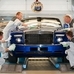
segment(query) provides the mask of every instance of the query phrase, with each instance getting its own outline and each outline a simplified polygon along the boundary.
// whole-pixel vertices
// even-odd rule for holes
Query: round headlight
[[[62,41],[62,38],[58,38],[57,41],[60,42]]]
[[[18,43],[22,41],[20,40],[22,39],[18,38],[16,40]]]
[[[41,43],[39,46],[42,47]]]

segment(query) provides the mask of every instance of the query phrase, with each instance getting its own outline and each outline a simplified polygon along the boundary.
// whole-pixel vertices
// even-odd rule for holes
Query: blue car
[[[62,25],[59,19],[57,18],[53,18],[41,17],[38,17],[34,18],[28,18],[24,20],[23,20],[25,24],[28,24],[28,27],[24,28],[21,28],[17,31],[13,31],[11,34],[12,37],[11,38],[10,43],[13,44],[13,43],[16,44],[16,48],[15,51],[9,52],[13,54],[13,57],[17,57],[15,58],[22,57],[65,57],[65,53],[66,47],[63,47],[60,43],[60,42],[67,41],[68,41],[68,40],[65,34],[65,31],[59,31],[59,29],[62,29]]]

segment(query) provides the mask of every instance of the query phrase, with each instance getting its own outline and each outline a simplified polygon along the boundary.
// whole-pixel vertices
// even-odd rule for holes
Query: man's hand
[[[27,27],[28,25],[23,23],[23,26]]]
[[[0,42],[3,43],[7,42],[5,40],[1,40]]]
[[[23,30],[27,30],[28,28],[28,26],[18,26],[18,29]]]

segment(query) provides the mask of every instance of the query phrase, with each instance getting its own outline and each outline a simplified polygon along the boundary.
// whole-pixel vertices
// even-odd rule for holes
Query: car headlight
[[[18,38],[16,40],[18,43],[22,41],[20,40],[22,39]]]
[[[62,38],[57,38],[57,42],[61,42],[62,40]]]
[[[42,46],[40,43],[39,47],[43,47]]]

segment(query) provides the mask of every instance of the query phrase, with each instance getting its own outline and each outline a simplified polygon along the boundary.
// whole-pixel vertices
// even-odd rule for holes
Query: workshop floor
[[[59,71],[24,71],[21,73],[0,73],[1,74],[74,74],[74,73],[62,73]]]
[[[40,66],[42,66],[43,67],[40,61],[39,60],[35,60],[34,59],[29,61],[28,65],[30,65],[30,67],[29,66],[27,70],[22,71],[22,73],[0,73],[0,74],[74,74],[74,72],[69,72],[69,73],[68,72],[62,73],[60,70],[58,70],[53,67],[53,64],[52,67],[51,67],[51,64],[48,65],[51,67],[51,69],[46,64],[48,64],[48,62],[44,62],[44,61],[42,62],[44,64],[45,68],[42,68],[42,69],[38,70],[37,65],[38,65],[39,68],[41,68]],[[38,62],[36,63],[36,61]],[[47,68],[49,68],[48,70]],[[46,69],[46,70],[43,70]],[[42,60],[40,59],[40,60]],[[34,64],[32,65],[32,64]],[[30,68],[30,67],[32,67]],[[33,68],[31,69],[31,68]],[[32,70],[32,69],[34,69]],[[35,69],[37,69],[35,70]],[[39,64],[38,63],[39,63]],[[35,67],[36,67],[36,68]],[[47,68],[46,67],[47,67]],[[35,68],[35,69],[34,68]],[[52,70],[53,69],[53,70]]]

